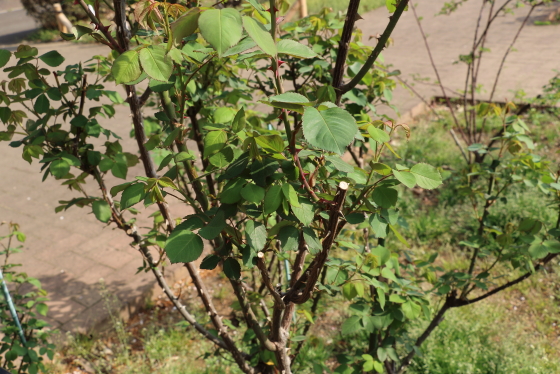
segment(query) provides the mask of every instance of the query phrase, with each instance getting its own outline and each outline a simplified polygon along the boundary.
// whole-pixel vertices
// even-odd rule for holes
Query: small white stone
[[[64,219],[64,216],[60,216],[59,219],[62,220]]]

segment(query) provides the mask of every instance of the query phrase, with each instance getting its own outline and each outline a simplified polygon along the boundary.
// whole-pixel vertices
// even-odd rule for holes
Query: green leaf
[[[413,320],[419,317],[419,316],[421,312],[421,306],[414,302],[409,300],[402,305],[401,309],[406,318]]]
[[[106,201],[101,200],[97,200],[92,203],[92,209],[95,216],[98,220],[105,223],[109,222],[109,221],[111,217],[111,209],[109,205]]]
[[[284,140],[278,135],[262,135],[255,138],[255,140],[263,149],[272,153],[281,153],[285,150]]]
[[[347,163],[339,156],[331,155],[327,155],[329,156],[325,156],[325,159],[333,164],[333,165],[337,170],[348,173],[351,173],[355,171],[353,166]]]
[[[9,50],[1,49],[0,50],[0,68],[4,67],[9,61],[11,57],[11,53]]]
[[[531,244],[531,245],[528,250],[530,255],[534,259],[540,259],[545,257],[549,252],[549,248],[543,244],[538,241],[534,242],[536,243]]]
[[[84,35],[88,35],[93,33],[95,31],[90,28],[84,26],[78,25],[77,25],[73,27],[72,31],[76,39],[78,40]]]
[[[1,119],[4,124],[7,124],[11,116],[12,112],[10,108],[6,107],[0,107],[0,121]]]
[[[382,246],[376,246],[371,252],[371,253],[379,258],[379,265],[383,265],[389,261],[391,256],[391,254],[389,250]]]
[[[115,161],[111,160],[108,156],[107,158],[105,158],[99,162],[99,170],[100,170],[104,173],[107,171],[111,170]]]
[[[299,242],[299,232],[297,228],[293,226],[289,225],[281,228],[278,234],[278,238],[281,243],[281,248],[283,252],[290,251],[297,251]]]
[[[145,185],[142,183],[137,183],[129,186],[124,190],[121,199],[121,209],[125,209],[133,206],[141,201],[145,198],[145,193],[144,189]]]
[[[114,156],[116,162],[112,165],[111,170],[112,174],[117,178],[126,179],[126,177],[128,169],[128,164],[126,156],[121,153]]]
[[[381,272],[381,275],[385,278],[389,279],[395,282],[397,282],[397,279],[394,274],[389,268],[385,267],[384,267]]]
[[[171,76],[171,80],[171,81],[164,82],[152,79],[149,80],[149,84],[148,86],[152,91],[156,92],[160,92],[169,91],[175,84],[173,78],[175,77]],[[161,113],[160,116],[156,115],[156,119],[157,118],[162,121],[169,122],[170,120],[165,113],[165,112],[162,111],[157,113]],[[159,117],[162,115],[166,117]]]
[[[241,198],[241,191],[243,187],[246,182],[243,178],[238,178],[233,180],[229,181],[223,189],[220,195],[220,201],[225,204],[234,204],[238,202]]]
[[[269,101],[274,102],[279,102],[297,104],[308,106],[312,105],[306,97],[300,94],[293,92],[289,92],[269,97]]]
[[[50,106],[50,102],[45,94],[41,94],[36,100],[35,104],[34,105],[34,109],[37,113],[42,114],[48,112]]]
[[[406,302],[406,299],[397,294],[391,294],[389,298],[389,301],[395,303],[401,304]]]
[[[213,9],[204,11],[199,18],[198,23],[201,34],[206,41],[212,45],[220,57],[221,57],[227,49],[238,43],[242,35],[242,23],[240,14],[237,10],[229,8],[223,9]]]
[[[236,260],[232,258],[229,258],[225,260],[223,264],[223,268],[224,272],[228,278],[233,279],[239,279],[241,275],[241,268],[239,264]]]
[[[427,189],[433,189],[437,187],[442,184],[442,179],[440,174],[438,170],[434,167],[430,165],[424,163],[420,163],[413,166],[410,171],[415,175],[417,184],[422,188]]]
[[[258,204],[262,202],[265,196],[265,189],[252,183],[248,183],[246,186],[241,189],[241,195],[245,200]]]
[[[277,53],[277,48],[275,43],[269,31],[267,31],[263,24],[258,21],[254,18],[246,16],[242,17],[243,25],[246,31],[253,40],[262,51],[267,54],[274,57]]]
[[[309,248],[311,254],[317,254],[323,249],[321,241],[318,239],[313,229],[309,227],[304,227],[303,230],[303,236],[305,241]]]
[[[288,39],[283,39],[277,42],[277,54],[286,54],[294,57],[303,58],[303,59],[317,57],[317,55],[311,48],[296,41]]]
[[[246,37],[240,42],[236,45],[230,48],[226,51],[224,52],[223,57],[226,57],[242,53],[256,46],[256,44],[250,37]]]
[[[372,198],[375,203],[379,206],[383,208],[387,209],[395,205],[396,205],[398,198],[398,194],[397,190],[390,188],[382,186],[375,188],[372,194]]]
[[[17,49],[17,50],[14,54],[16,58],[21,59],[37,56],[38,52],[37,48],[26,45],[20,45]]]
[[[62,178],[68,174],[70,170],[70,165],[64,160],[55,160],[51,163],[50,168],[50,170],[53,175],[57,178]]]
[[[162,45],[158,45],[154,46],[149,46],[140,50],[139,57],[140,62],[143,69],[149,77],[156,80],[166,82],[168,81],[173,71],[173,62],[171,58],[166,55],[166,48]]]
[[[416,178],[414,174],[410,172],[406,171],[403,171],[393,170],[393,174],[397,180],[398,180],[403,184],[409,188],[414,188],[416,184]]]
[[[371,227],[372,227],[373,231],[378,238],[385,238],[386,236],[387,228],[388,224],[380,219],[379,215],[377,214],[371,214],[369,218],[369,222]]]
[[[372,139],[379,143],[385,143],[389,141],[390,140],[390,136],[384,131],[372,125],[367,129]]]
[[[231,122],[234,118],[236,113],[234,109],[229,107],[220,107],[214,111],[213,117],[214,119],[214,123],[218,123],[218,124]]]
[[[267,238],[267,232],[266,228],[263,224],[256,222],[252,220],[248,220],[246,224],[245,236],[247,241],[247,244],[256,251],[262,250],[266,244]]]
[[[121,104],[125,102],[121,95],[117,92],[116,91],[102,90],[103,94],[111,100],[111,102],[115,103],[116,104]]]
[[[270,97],[268,101],[263,100],[262,103],[278,108],[285,109],[303,114],[305,106],[310,106],[313,104],[303,95],[292,92],[286,93]]]
[[[376,289],[378,297],[378,301],[380,305],[381,309],[385,309],[384,308],[386,301],[386,296],[384,291],[381,287],[377,287]]]
[[[51,67],[56,67],[62,64],[65,60],[65,59],[59,52],[55,51],[50,51],[38,57],[41,60],[46,64]]]
[[[200,265],[200,269],[212,270],[216,267],[221,260],[221,258],[215,255],[207,255],[202,261]]]
[[[127,83],[134,81],[140,77],[142,73],[141,66],[140,68],[139,54],[135,51],[127,51],[120,55],[114,62],[111,71],[115,79],[116,84]]]
[[[543,245],[547,247],[550,253],[559,253],[560,251],[560,242],[555,240],[547,240],[543,242]]]
[[[237,113],[234,118],[232,124],[232,131],[237,133],[244,129],[246,121],[245,111],[242,107]]]
[[[400,242],[403,243],[406,247],[410,248],[410,245],[406,240],[397,230],[393,225],[389,224],[389,227],[391,230],[395,235]]]
[[[233,160],[234,158],[234,154],[233,150],[229,147],[225,147],[218,152],[209,157],[208,159],[210,163],[218,168],[223,168],[230,164]]]
[[[173,38],[176,44],[181,45],[182,39],[189,36],[193,34],[198,27],[198,20],[200,16],[200,8],[192,8],[182,15],[175,21],[170,24],[171,29],[173,34]]]
[[[345,298],[350,301],[355,297],[359,294],[358,293],[357,291],[354,283],[347,283],[343,286],[342,290],[342,293]]]
[[[43,316],[46,316],[48,312],[48,306],[44,303],[39,303],[36,305],[36,309],[39,314]]]
[[[209,223],[206,226],[199,230],[198,234],[203,238],[208,240],[212,240],[219,236],[222,231],[227,225],[227,223],[224,216],[224,212],[221,210],[219,210]]]
[[[184,151],[179,153],[175,156],[175,162],[182,162],[187,160],[191,160],[195,158],[191,153],[185,152]]]
[[[282,190],[284,195],[286,199],[290,204],[290,205],[298,207],[300,205],[299,203],[299,199],[296,191],[292,185],[288,183],[284,183],[282,186]]]
[[[188,263],[197,260],[203,252],[204,246],[202,239],[200,237],[189,230],[183,228],[181,224],[175,228],[165,243],[165,251],[171,263]]]
[[[341,327],[341,331],[342,335],[347,335],[358,331],[362,329],[363,329],[363,327],[361,323],[361,317],[359,316],[352,316],[347,319],[344,322]]]
[[[276,211],[280,206],[282,202],[282,187],[279,185],[272,185],[266,193],[264,201],[264,214],[267,215],[272,213]]]
[[[299,206],[293,205],[291,207],[292,211],[297,218],[302,223],[306,226],[309,226],[313,222],[314,214],[315,216],[314,208],[313,204],[307,199],[302,197],[298,197]]]
[[[127,183],[120,184],[115,186],[110,189],[111,196],[114,197],[120,192],[124,190],[134,182],[125,182]],[[89,157],[89,154],[88,155]]]
[[[396,5],[395,5],[397,0],[386,0],[386,7],[389,12],[392,13],[396,10]]]
[[[371,165],[373,171],[381,175],[386,176],[391,174],[392,173],[392,169],[387,165],[382,163],[373,163],[373,162],[369,165]]]
[[[316,109],[312,107],[306,107],[303,117],[303,130],[305,138],[310,144],[318,148],[340,154],[345,153],[347,147],[352,141],[358,129],[354,118],[351,114],[344,110],[339,108],[330,108],[320,112]]]
[[[205,158],[211,155],[220,151],[226,145],[227,139],[227,132],[220,130],[214,131],[209,131],[204,138],[204,156]]]

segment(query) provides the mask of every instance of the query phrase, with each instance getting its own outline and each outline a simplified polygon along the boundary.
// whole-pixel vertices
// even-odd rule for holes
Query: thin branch
[[[170,288],[163,274],[156,264],[148,248],[145,244],[135,225],[127,225],[125,220],[119,210],[115,207],[114,202],[111,196],[108,192],[100,173],[96,169],[94,176],[101,190],[104,200],[109,204],[113,220],[119,228],[125,231],[134,241],[139,247],[139,249],[146,261],[158,283],[166,295],[186,321],[188,322],[205,337],[221,348],[228,349],[223,341],[212,334],[196,321],[195,317],[189,313],[187,309],[175,295]]]
[[[340,105],[341,98],[342,94],[339,90],[342,85],[344,74],[344,70],[348,54],[349,45],[357,16],[360,3],[360,0],[350,0],[345,21],[342,32],[337,53],[337,57],[334,68],[332,85],[337,91],[336,104]]]
[[[268,270],[264,261],[264,253],[259,251],[257,258],[257,266],[260,271],[263,281],[263,282],[274,299],[275,304],[275,308],[285,309],[285,304],[280,295],[276,290],[272,283]]]
[[[247,297],[243,288],[240,282],[236,280],[230,279],[233,288],[237,298],[241,306],[242,310],[250,328],[254,331],[259,341],[260,341],[264,348],[270,351],[277,351],[277,346],[267,338],[258,322],[254,313],[247,301]]]
[[[534,271],[530,271],[515,279],[480,296],[473,299],[463,300],[459,300],[457,306],[469,305],[485,299],[497,293],[515,285],[530,277],[545,266],[551,261],[559,255],[559,253],[551,253],[546,256],[538,265],[534,267]]]
[[[537,5],[533,5],[527,15],[524,19],[522,23],[512,41],[504,54],[499,67],[493,86],[490,96],[488,101],[492,101],[496,90],[499,79],[501,75],[504,64],[510,52],[512,51],[513,47],[517,40],[521,32],[526,25],[529,18]]]
[[[466,143],[465,135],[463,133],[460,125],[452,105],[444,87],[436,65],[432,55],[430,47],[425,33],[422,26],[419,18],[416,12],[415,6],[411,2],[410,6],[419,29],[424,42],[425,47],[429,57],[432,68],[436,76],[438,84],[441,90],[442,94],[451,113],[456,126],[459,130],[463,139]]]
[[[109,26],[104,26],[100,21],[91,11],[87,5],[83,0],[79,0],[79,3],[88,16],[91,20],[103,34],[108,41],[111,48],[121,53],[127,50],[121,46],[112,36],[109,30]],[[126,29],[126,25],[123,25],[124,29]],[[114,1],[120,1],[116,0]]]
[[[385,47],[388,40],[402,14],[409,3],[409,0],[401,0],[392,16],[390,16],[390,20],[385,30],[379,39],[376,46],[360,70],[350,82],[340,87],[334,87],[339,91],[341,95],[356,87],[374,64],[380,54]]]

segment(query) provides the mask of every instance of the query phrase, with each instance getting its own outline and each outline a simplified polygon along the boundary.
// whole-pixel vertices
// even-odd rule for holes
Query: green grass
[[[25,37],[26,41],[38,43],[46,43],[55,41],[61,39],[59,30],[42,29],[38,29]]]
[[[522,330],[522,326],[511,324],[502,308],[492,307],[486,303],[452,310],[448,313],[445,319],[424,344],[422,348],[424,355],[414,359],[409,371],[410,374],[539,374],[559,373],[560,369],[560,361],[556,353],[546,351],[546,342],[540,337]]]
[[[308,0],[308,10],[309,14],[315,14],[320,12],[323,8],[327,7],[331,8],[335,11],[344,11],[348,8],[349,0]],[[359,13],[362,14],[385,5],[385,0],[367,0],[360,3]]]

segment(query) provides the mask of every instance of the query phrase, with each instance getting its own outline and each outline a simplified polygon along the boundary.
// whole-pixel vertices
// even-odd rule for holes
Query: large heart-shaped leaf
[[[352,141],[358,129],[354,117],[349,113],[341,108],[335,107],[320,111],[312,107],[306,107],[303,117],[303,132],[306,140],[312,145],[318,148],[340,154],[344,153],[346,148]]]
[[[160,81],[167,82],[172,74],[173,68],[173,62],[171,58],[166,55],[166,48],[162,45],[156,45],[147,47],[140,50],[139,55],[140,62],[147,75],[153,79]]]
[[[275,56],[277,53],[277,48],[275,43],[271,35],[265,28],[263,24],[259,22],[255,19],[250,17],[244,16],[243,19],[243,25],[248,34],[259,47],[263,52],[271,56]]]
[[[238,11],[230,8],[224,9],[213,9],[205,11],[202,13],[198,21],[199,28],[204,39],[214,47],[220,57],[222,56],[227,49],[238,43],[242,35],[242,24],[241,17]]]

